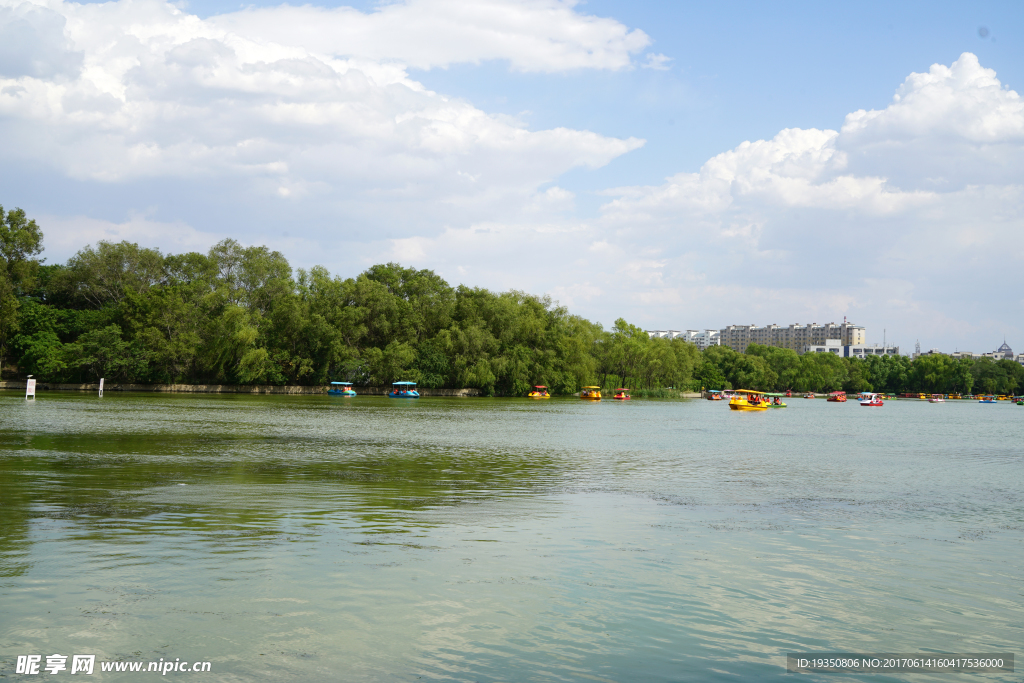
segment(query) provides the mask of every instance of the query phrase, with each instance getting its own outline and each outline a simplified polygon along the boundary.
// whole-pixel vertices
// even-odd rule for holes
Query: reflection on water
[[[35,403],[0,395],[0,676],[12,676],[16,654],[94,653],[101,659],[213,661],[214,680],[655,680],[762,679],[783,677],[786,651],[1012,651],[1024,640],[1021,575],[1024,516],[1023,411],[1015,407],[895,402],[878,411],[811,400],[765,414],[734,413],[708,402],[607,402],[364,398],[43,394]]]

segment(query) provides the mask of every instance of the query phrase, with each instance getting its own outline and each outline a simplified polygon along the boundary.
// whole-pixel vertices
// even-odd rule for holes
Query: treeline
[[[474,387],[492,395],[523,395],[533,384],[545,384],[558,393],[574,393],[583,385],[604,381],[627,381],[638,387],[689,386],[699,354],[690,344],[647,339],[645,332],[622,321],[611,331],[572,314],[549,299],[515,291],[500,293],[462,286],[453,287],[432,271],[406,268],[394,263],[373,266],[355,278],[337,278],[321,267],[294,272],[283,255],[263,247],[246,247],[233,240],[224,240],[205,253],[165,254],[127,242],[98,242],[59,265],[42,265],[42,231],[20,211],[0,212],[0,238],[4,261],[0,281],[0,363],[12,375],[56,382],[118,381],[144,383],[316,384],[346,380],[363,385],[411,379],[426,387]]]
[[[943,355],[922,356],[913,361],[907,356],[872,356],[865,359],[845,358],[832,353],[798,354],[794,350],[751,344],[743,355],[725,347],[713,347],[703,352],[696,380],[709,389],[746,388],[770,391],[827,392],[842,390],[851,393],[870,391],[889,393],[921,392],[926,393],[969,393],[1014,394],[1024,391],[1024,367],[1012,360],[973,359],[956,359]]]
[[[789,350],[753,346],[743,355],[719,346],[704,352],[681,340],[652,339],[641,329],[619,318],[611,330],[573,315],[547,297],[450,285],[433,272],[390,264],[373,266],[355,278],[339,278],[323,267],[294,271],[281,253],[225,239],[205,253],[166,254],[128,242],[101,242],[81,250],[64,264],[43,265],[43,235],[38,225],[18,209],[6,212],[0,207],[0,367],[10,377],[31,375],[50,382],[91,382],[97,380],[143,383],[318,384],[339,380],[374,386],[407,379],[429,388],[479,388],[487,395],[524,395],[534,384],[545,384],[558,394],[576,393],[583,385],[624,386],[640,390],[720,388],[874,391],[970,391],[972,386],[992,393],[1008,393],[1024,387],[1024,371],[1015,362],[957,361],[934,355],[912,363],[906,358],[845,359],[826,354],[800,356]]]

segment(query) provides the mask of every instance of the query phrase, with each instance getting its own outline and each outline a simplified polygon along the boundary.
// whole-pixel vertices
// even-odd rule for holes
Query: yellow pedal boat
[[[584,386],[579,395],[581,399],[590,400],[602,400],[601,392],[599,386]]]
[[[730,410],[745,411],[766,411],[768,408],[767,398],[763,392],[748,390],[734,390],[734,396],[729,403]]]

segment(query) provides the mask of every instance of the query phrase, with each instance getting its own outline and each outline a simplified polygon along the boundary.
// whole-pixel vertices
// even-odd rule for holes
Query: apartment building
[[[680,338],[694,344],[702,351],[711,346],[719,345],[720,341],[720,332],[716,330],[707,329],[702,331],[694,330],[686,330],[684,333],[676,330],[645,330],[650,338],[662,338],[673,339]]]
[[[830,323],[823,325],[813,323],[805,325],[795,324],[784,327],[775,324],[759,327],[752,325],[730,325],[720,331],[720,343],[729,347],[743,354],[751,343],[791,349],[801,354],[808,346],[823,346],[829,340],[838,340],[840,346],[851,346],[864,345],[866,341],[866,331],[864,327],[851,324],[844,320],[842,324]]]
[[[692,330],[687,330],[684,335],[684,339],[696,345],[699,350],[703,351],[712,346],[720,345],[720,330],[706,329],[702,331]]]
[[[893,356],[899,355],[899,347],[879,344],[863,344],[843,345],[840,340],[831,339],[820,345],[810,345],[804,348],[803,353],[831,353],[844,357],[854,357],[862,359],[873,356],[882,356],[886,355]]]

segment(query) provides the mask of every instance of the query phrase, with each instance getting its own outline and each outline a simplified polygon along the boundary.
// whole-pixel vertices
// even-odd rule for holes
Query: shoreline
[[[328,386],[279,385],[156,384],[104,383],[104,392],[125,392],[231,394],[322,395],[326,395]],[[481,397],[481,390],[473,388],[445,389],[419,388],[419,393],[424,397],[451,397],[458,398]],[[99,383],[71,384],[37,382],[36,391],[62,391],[99,392]],[[391,388],[378,386],[355,387],[357,395],[386,396]],[[25,390],[27,384],[23,381],[1,381],[0,390]],[[679,392],[679,398],[701,398],[701,392]],[[520,398],[518,397],[499,397],[503,398]]]

